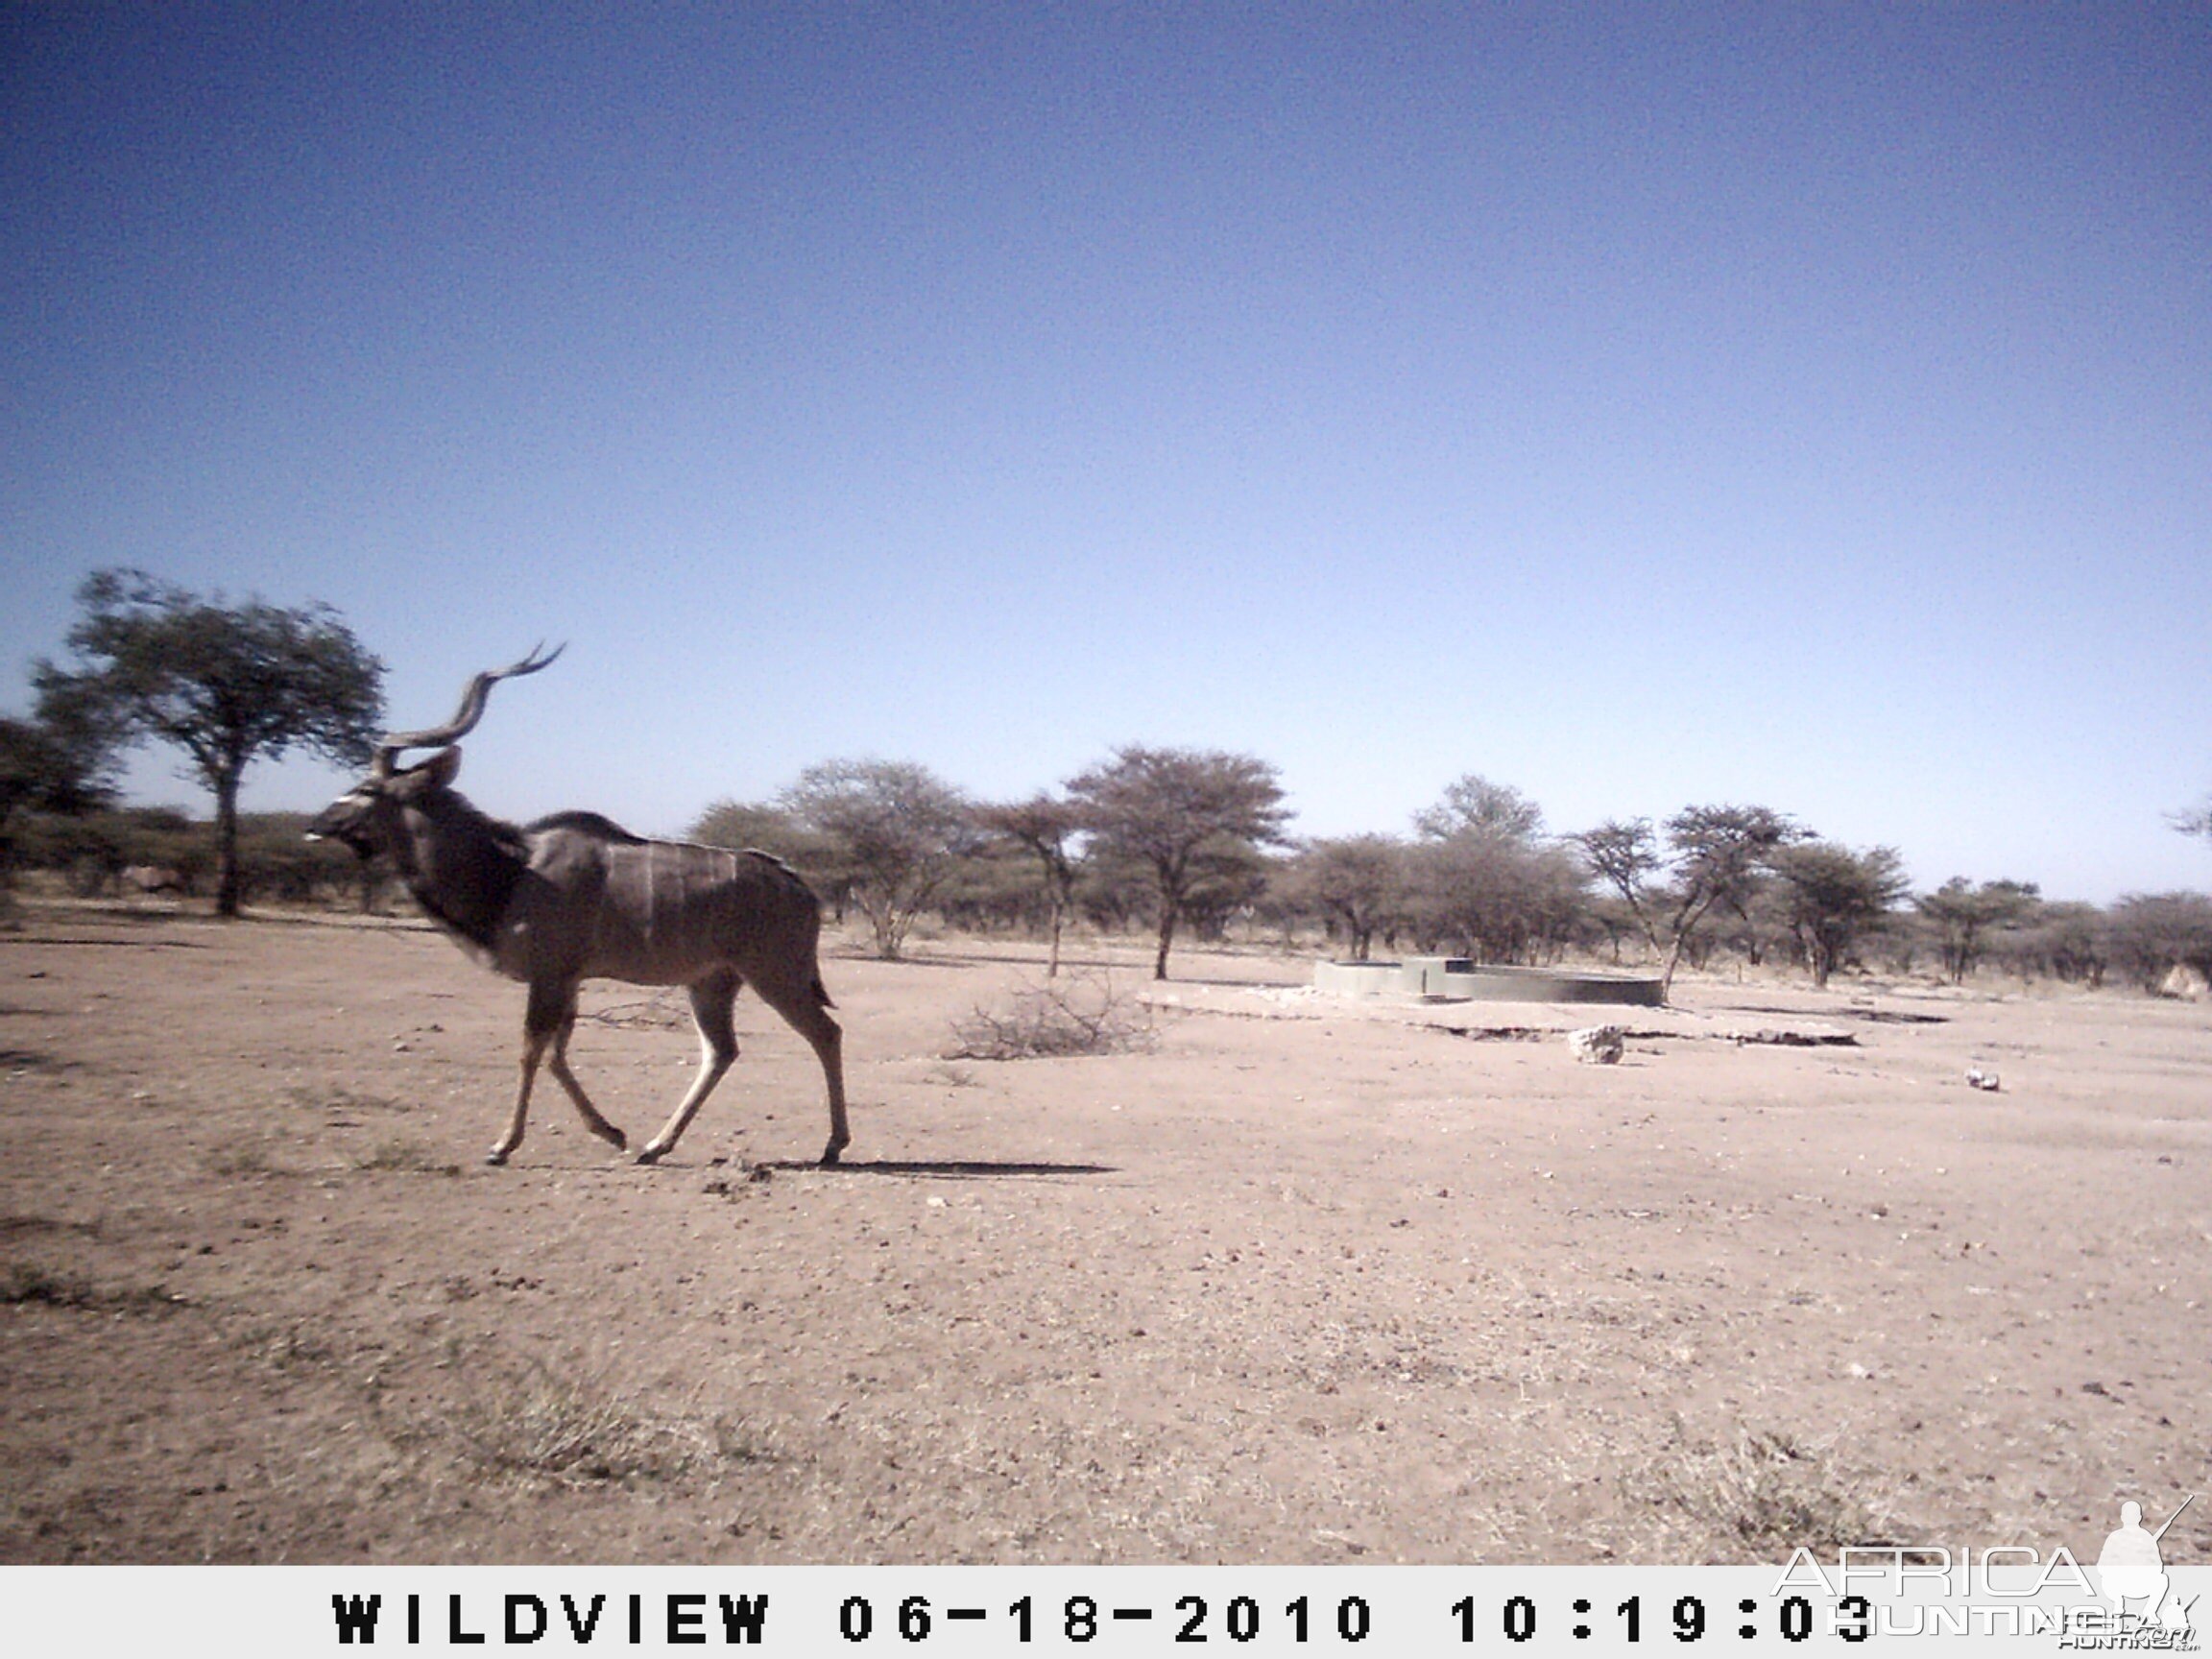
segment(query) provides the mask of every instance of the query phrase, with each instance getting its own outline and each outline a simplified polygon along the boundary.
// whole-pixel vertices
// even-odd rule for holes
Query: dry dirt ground
[[[2062,1542],[2088,1560],[2130,1496],[2155,1520],[2212,1479],[2212,1010],[2121,993],[1689,981],[1617,1067],[1579,1066],[1557,1036],[1482,1038],[1515,1010],[1365,1011],[1298,992],[1308,962],[1182,950],[1147,1053],[1001,1063],[943,1059],[955,1021],[1041,978],[1035,950],[939,940],[899,965],[834,949],[825,970],[847,1030],[855,1140],[843,1168],[812,1167],[827,1130],[813,1058],[759,1003],[739,1003],[745,1056],[665,1166],[613,1160],[549,1085],[511,1166],[482,1165],[511,1094],[521,997],[426,930],[30,906],[0,955],[0,1561],[1294,1563],[1779,1560],[1800,1541]],[[604,984],[588,991],[576,1068],[634,1142],[660,1123],[695,1063],[680,1002]],[[2165,1541],[2169,1561],[2212,1561],[2212,1506],[2199,1502]],[[1136,948],[1107,955],[1125,1006],[1147,987]],[[1849,1038],[1814,1046],[1737,1041],[1760,1027]],[[1972,1065],[2000,1072],[1998,1094],[1964,1085]]]

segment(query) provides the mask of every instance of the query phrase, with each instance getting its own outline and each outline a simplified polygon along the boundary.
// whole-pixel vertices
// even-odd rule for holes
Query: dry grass
[[[478,1388],[465,1406],[432,1425],[473,1463],[490,1471],[568,1486],[675,1480],[727,1464],[761,1461],[768,1455],[749,1441],[741,1426],[720,1416],[666,1415],[653,1411],[598,1376],[560,1373],[535,1362],[524,1371]]]
[[[365,1093],[339,1084],[316,1089],[296,1086],[287,1090],[283,1098],[288,1105],[304,1110],[323,1112],[335,1117],[370,1112],[403,1113],[411,1109],[407,1103],[388,1094]]]
[[[1695,1439],[1677,1417],[1669,1439],[1645,1464],[1624,1478],[1623,1488],[1651,1503],[1676,1546],[1711,1563],[1780,1563],[1801,1546],[1826,1557],[1844,1547],[1890,1546],[1900,1532],[1887,1497],[1835,1461],[1831,1448],[1808,1444],[1782,1431],[1739,1429],[1730,1439]]]
[[[461,1173],[460,1165],[443,1157],[421,1142],[399,1137],[388,1137],[352,1158],[352,1166],[359,1170],[426,1173],[457,1178]]]
[[[209,1173],[228,1179],[238,1179],[284,1173],[284,1169],[273,1160],[265,1143],[258,1142],[240,1142],[212,1148],[205,1156],[204,1163]]]
[[[36,1304],[81,1310],[118,1312],[169,1312],[180,1300],[163,1285],[106,1286],[81,1273],[55,1270],[34,1263],[13,1262],[0,1265],[0,1307]]]
[[[332,1366],[339,1357],[330,1342],[310,1331],[304,1321],[278,1323],[259,1321],[237,1333],[233,1339],[240,1350],[278,1372]]]

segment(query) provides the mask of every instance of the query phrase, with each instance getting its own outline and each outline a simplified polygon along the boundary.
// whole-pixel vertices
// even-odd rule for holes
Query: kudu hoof
[[[637,1153],[636,1161],[638,1165],[655,1165],[661,1159],[664,1149],[649,1144]]]
[[[835,1166],[839,1164],[843,1145],[839,1143],[833,1143],[827,1147],[820,1161],[821,1166],[828,1167]]]
[[[503,1166],[508,1161],[510,1154],[509,1150],[495,1149],[487,1154],[485,1161],[488,1166]]]

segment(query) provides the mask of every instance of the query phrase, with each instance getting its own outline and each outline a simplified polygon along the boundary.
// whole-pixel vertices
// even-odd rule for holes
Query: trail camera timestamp
[[[1534,1642],[1541,1620],[1548,1637],[1562,1629],[1575,1641],[1684,1644],[1743,1642],[1775,1637],[1790,1645],[1805,1643],[1817,1632],[1850,1643],[1865,1642],[1871,1630],[1871,1605],[1864,1596],[1848,1596],[1819,1609],[1810,1598],[1796,1594],[1775,1600],[1745,1598],[1731,1602],[1686,1594],[1671,1600],[1634,1594],[1607,1608],[1585,1598],[1540,1611],[1537,1599],[1519,1594],[1498,1603],[1469,1596],[1451,1606],[1461,1644],[1489,1644],[1502,1635],[1512,1644]]]
[[[1115,1626],[1158,1627],[1178,1645],[1217,1640],[1250,1645],[1266,1626],[1270,1637],[1302,1645],[1314,1640],[1362,1643],[1373,1628],[1373,1614],[1365,1598],[1346,1595],[1333,1602],[1305,1595],[1264,1611],[1259,1598],[1241,1595],[1219,1599],[1189,1594],[1158,1608],[1146,1601],[1119,1603],[1076,1594],[1054,1603],[1027,1595],[999,1610],[981,1605],[934,1605],[924,1596],[909,1596],[885,1608],[880,1618],[876,1603],[862,1595],[846,1598],[839,1609],[838,1633],[849,1643],[868,1642],[882,1625],[905,1643],[924,1642],[941,1625],[978,1627],[994,1620],[1022,1645],[1039,1641],[1088,1645]]]

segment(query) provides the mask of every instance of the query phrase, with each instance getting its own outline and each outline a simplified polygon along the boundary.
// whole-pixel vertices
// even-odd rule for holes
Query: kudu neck
[[[527,863],[528,848],[518,829],[483,812],[455,791],[443,787],[406,805],[402,812],[404,831],[394,853],[403,879],[420,905],[437,922],[471,944],[490,950],[497,926]]]

